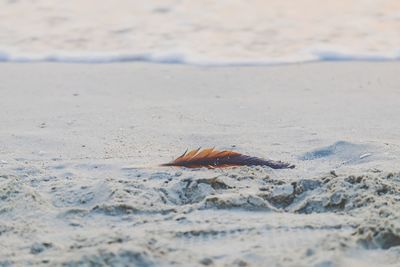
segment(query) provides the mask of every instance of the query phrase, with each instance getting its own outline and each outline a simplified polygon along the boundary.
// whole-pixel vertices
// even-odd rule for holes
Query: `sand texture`
[[[208,68],[172,65],[142,64],[0,64],[0,266],[293,266],[337,267],[344,266],[400,266],[400,86],[399,63],[346,63],[336,62],[269,67],[227,68]],[[286,161],[296,165],[295,169],[275,170],[265,167],[245,167],[216,170],[200,169],[183,169],[157,166],[181,154],[186,148],[213,147],[220,149],[232,149],[248,155]]]

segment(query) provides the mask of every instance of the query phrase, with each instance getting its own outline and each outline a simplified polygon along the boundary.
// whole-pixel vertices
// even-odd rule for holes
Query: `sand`
[[[0,64],[0,266],[133,266],[397,266],[400,259],[400,237],[399,210],[400,174],[398,165],[400,158],[400,86],[399,63],[391,62],[328,62],[268,67],[235,67],[213,68],[135,63],[94,65],[90,64]],[[292,170],[273,170],[266,167],[245,167],[219,170],[163,168],[157,165],[169,161],[188,148],[213,147],[220,149],[231,149],[250,155],[291,162],[297,166]]]

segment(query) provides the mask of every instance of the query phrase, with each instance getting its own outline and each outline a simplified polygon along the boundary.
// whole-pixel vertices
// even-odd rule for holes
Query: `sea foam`
[[[400,59],[400,37],[398,33],[400,18],[400,1],[388,0],[383,4],[379,1],[356,0],[352,1],[339,0],[322,3],[316,0],[280,1],[276,0],[258,1],[216,1],[209,0],[199,1],[152,1],[145,4],[140,0],[121,1],[114,3],[105,0],[87,1],[72,0],[62,4],[49,0],[0,2],[0,62],[56,62],[79,63],[147,62],[209,66],[248,66],[286,64],[301,62],[351,60],[366,61],[388,61]]]
[[[34,54],[21,54],[15,53],[5,50],[0,50],[0,62],[26,63],[39,62],[73,63],[92,64],[135,62],[143,62],[167,64],[181,64],[199,66],[262,66],[300,63],[326,61],[396,61],[400,60],[400,51],[387,54],[347,53],[339,50],[307,49],[307,53],[302,52],[297,55],[286,56],[281,58],[264,58],[260,55],[260,59],[248,59],[244,58],[236,59],[227,58],[219,59],[214,59],[205,57],[193,56],[189,53],[169,52],[162,53],[158,52],[128,53],[130,52],[84,52],[78,53],[58,52]]]

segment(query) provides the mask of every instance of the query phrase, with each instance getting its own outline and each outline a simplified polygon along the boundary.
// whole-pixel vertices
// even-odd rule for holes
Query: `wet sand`
[[[399,63],[335,62],[267,67],[228,67],[220,68],[149,64],[4,64],[0,64],[0,141],[0,266],[38,265],[43,266],[125,266],[322,266],[397,266],[400,258],[400,238],[399,211],[400,174],[398,164],[400,157],[400,89]],[[181,154],[186,148],[213,147],[220,149],[230,149],[250,155],[290,162],[297,166],[292,170],[273,170],[266,167],[244,167],[219,170],[163,168],[157,166]]]

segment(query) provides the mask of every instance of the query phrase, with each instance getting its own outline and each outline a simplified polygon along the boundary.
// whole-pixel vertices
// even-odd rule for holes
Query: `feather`
[[[203,151],[199,148],[194,150],[188,151],[186,150],[182,155],[171,162],[160,165],[163,166],[173,166],[191,168],[198,168],[205,167],[213,169],[214,168],[220,168],[238,166],[266,166],[270,167],[274,169],[280,169],[293,168],[296,166],[291,164],[280,161],[267,160],[255,157],[244,155],[237,152],[225,150],[223,151],[219,151],[212,148],[203,149]]]

